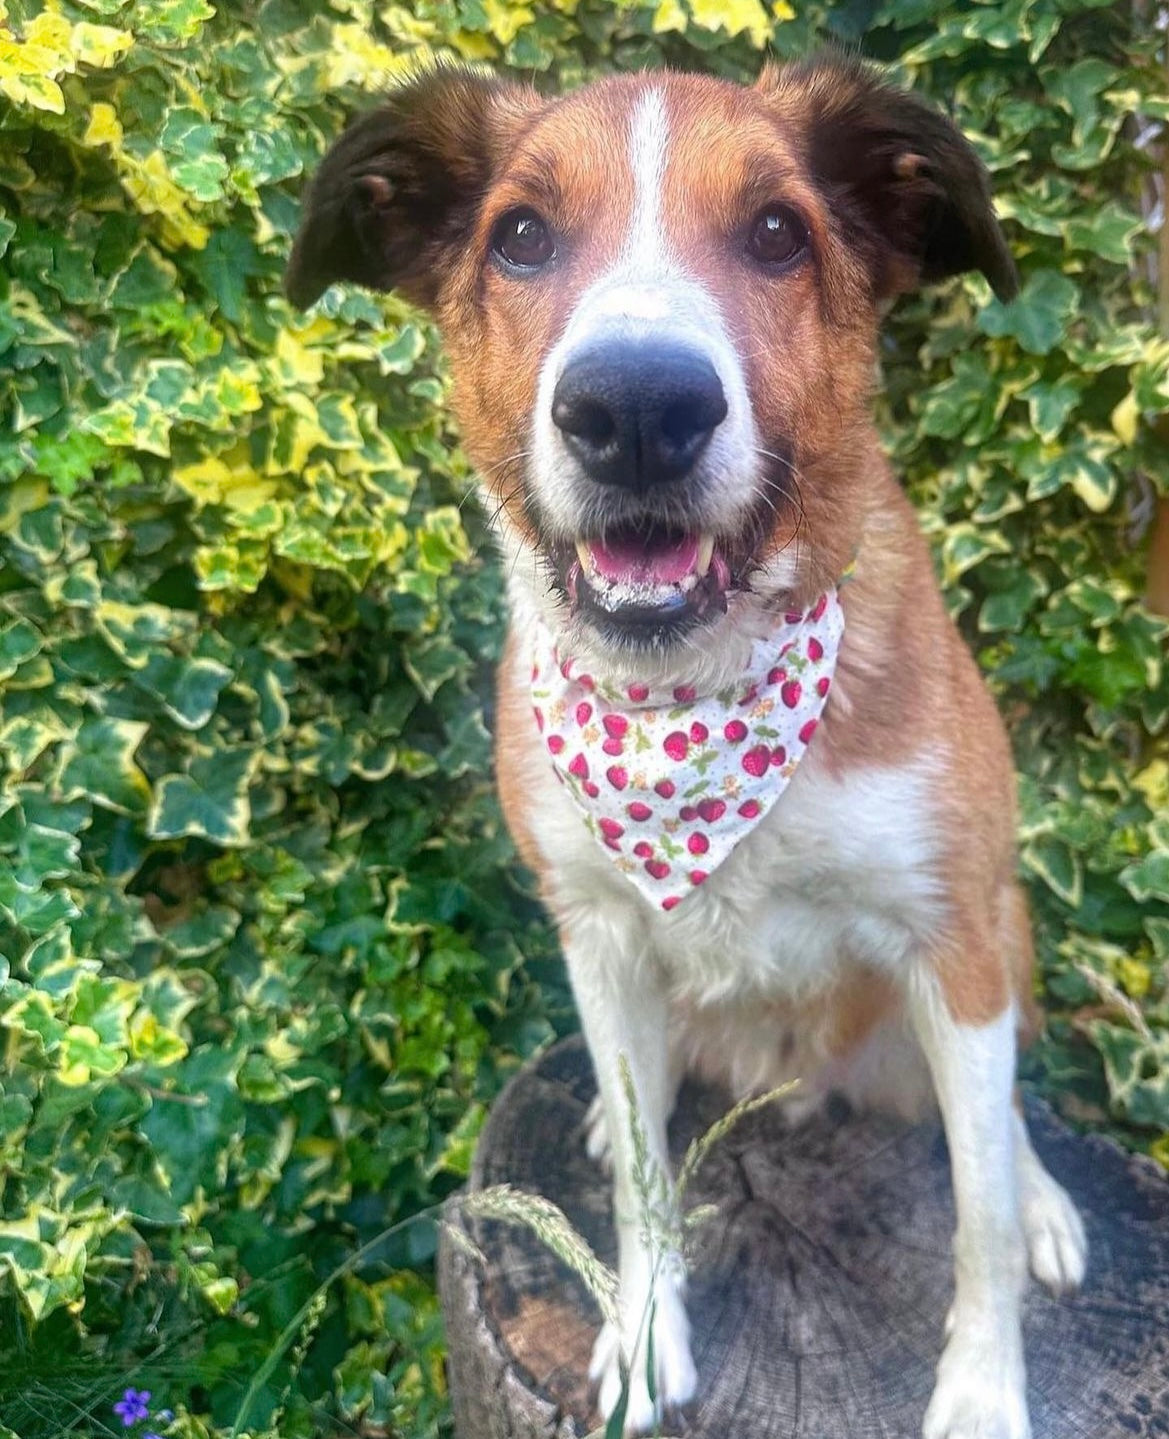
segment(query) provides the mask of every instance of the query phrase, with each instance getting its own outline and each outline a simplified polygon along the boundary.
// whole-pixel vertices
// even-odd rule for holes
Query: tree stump
[[[941,1349],[943,1321],[952,1295],[951,1242],[955,1215],[941,1127],[832,1111],[793,1129],[776,1107],[747,1116],[713,1151],[687,1194],[686,1205],[716,1204],[720,1213],[700,1232],[688,1303],[701,1390],[685,1439],[917,1439]],[[1169,1183],[1152,1162],[1125,1154],[1109,1140],[1075,1135],[1040,1102],[1027,1103],[1036,1150],[1080,1206],[1090,1240],[1089,1274],[1081,1296],[1056,1302],[1032,1282],[1023,1315],[1034,1439],[1129,1439],[1169,1435]],[[600,1314],[583,1286],[525,1227],[464,1220],[486,1263],[480,1264],[447,1238],[440,1247],[439,1280],[448,1333],[450,1382],[458,1439],[580,1439],[599,1425],[586,1375]],[[520,1072],[498,1100],[479,1143],[470,1189],[504,1182],[545,1195],[559,1206],[605,1262],[615,1262],[608,1180],[583,1152],[583,1120],[595,1086],[582,1042],[569,1039]],[[684,1088],[670,1131],[675,1157],[730,1106],[725,1094],[691,1085]]]

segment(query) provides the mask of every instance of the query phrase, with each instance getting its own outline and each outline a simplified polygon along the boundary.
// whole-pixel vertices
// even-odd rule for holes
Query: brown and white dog
[[[804,1096],[832,1091],[911,1112],[937,1098],[948,1135],[956,1200],[956,1293],[924,1431],[928,1439],[1023,1439],[1029,1432],[1019,1312],[1026,1267],[1055,1292],[1082,1280],[1086,1242],[1074,1207],[1033,1153],[1013,1092],[1017,1037],[1031,1021],[1032,951],[1026,907],[1015,878],[1013,769],[1003,725],[942,603],[919,527],[882,454],[870,412],[881,311],[901,291],[974,268],[1005,298],[1017,285],[978,159],[949,121],[853,62],[830,59],[765,71],[753,88],[675,72],[605,79],[561,99],[457,69],[436,69],[400,89],[342,136],[315,177],[287,276],[288,296],[306,306],[337,278],[401,292],[435,314],[450,353],[457,415],[505,556],[511,607],[510,638],[499,678],[497,769],[507,820],[557,922],[603,1101],[591,1147],[612,1151],[623,1326],[598,1338],[593,1368],[608,1415],[629,1372],[629,1432],[696,1393],[680,1263],[650,1252],[635,1211],[629,1118],[618,1058],[626,1055],[654,1163],[667,1166],[666,1127],[679,1074],[697,1068],[747,1092],[800,1076]],[[732,803],[738,818],[710,863],[695,815],[721,816]],[[812,704],[797,732],[771,726],[794,699]],[[652,1305],[655,1385],[647,1384],[643,1319]],[[663,722],[672,771],[653,767]]]

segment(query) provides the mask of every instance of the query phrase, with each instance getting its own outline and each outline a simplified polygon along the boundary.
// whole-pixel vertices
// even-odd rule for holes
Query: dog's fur
[[[598,1339],[594,1368],[606,1414],[630,1371],[629,1431],[650,1428],[656,1415],[636,1337],[652,1300],[657,1406],[685,1403],[695,1392],[680,1265],[649,1253],[635,1213],[629,1121],[617,1057],[625,1054],[654,1160],[666,1167],[666,1125],[679,1073],[697,1068],[748,1092],[799,1075],[804,1099],[831,1090],[912,1113],[937,1096],[949,1140],[957,1205],[955,1301],[924,1429],[927,1439],[1021,1439],[1029,1433],[1018,1309],[1027,1266],[1054,1291],[1075,1287],[1084,1273],[1085,1239],[1073,1206],[1031,1150],[1013,1091],[1016,1039],[1031,1021],[1031,943],[1025,903],[1015,879],[1013,773],[1004,727],[944,608],[916,519],[885,464],[870,413],[880,313],[899,292],[968,269],[980,269],[1004,298],[1016,282],[977,158],[949,121],[850,62],[831,59],[766,71],[753,88],[676,73],[605,79],[561,100],[453,68],[424,74],[345,132],[315,178],[287,277],[290,298],[306,305],[337,277],[403,293],[435,314],[450,352],[454,405],[510,575],[511,631],[498,694],[497,773],[508,822],[558,924],[604,1107],[592,1147],[612,1150],[624,1324]],[[528,670],[533,626],[541,621],[596,674],[718,687],[733,680],[777,611],[806,606],[855,561],[855,578],[840,591],[847,629],[820,731],[778,805],[684,904],[666,914],[645,903],[595,842],[553,775],[532,715]],[[583,475],[549,417],[551,394],[568,356],[612,333],[671,336],[710,357],[730,405],[680,504],[693,528],[717,532],[733,577],[725,611],[671,642],[627,643],[571,605],[555,556],[583,535],[603,535],[610,506],[627,503]],[[809,235],[803,262],[772,272],[743,258],[742,228],[772,200],[795,208]],[[539,212],[559,237],[556,261],[519,278],[491,253],[496,221],[520,204]]]

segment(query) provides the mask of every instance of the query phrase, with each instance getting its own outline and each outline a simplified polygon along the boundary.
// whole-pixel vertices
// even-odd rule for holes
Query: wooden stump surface
[[[951,1243],[954,1215],[944,1140],[938,1124],[920,1126],[833,1110],[795,1129],[772,1107],[748,1117],[714,1150],[687,1194],[686,1205],[717,1204],[720,1214],[701,1231],[688,1297],[701,1394],[684,1434],[692,1439],[917,1439],[941,1348],[943,1322],[952,1294]],[[1169,1439],[1169,1182],[1152,1162],[1126,1155],[1107,1139],[1074,1135],[1042,1103],[1027,1103],[1035,1148],[1081,1209],[1090,1240],[1088,1280],[1080,1296],[1056,1302],[1032,1282],[1023,1315],[1034,1439]],[[450,1349],[449,1370],[458,1439],[579,1439],[599,1425],[585,1374],[600,1314],[582,1284],[524,1227],[476,1221],[467,1228],[487,1260],[484,1268],[447,1239],[440,1247],[439,1276]],[[497,1102],[480,1141],[470,1188],[503,1183],[541,1193],[559,1205],[606,1263],[615,1260],[608,1180],[583,1152],[583,1119],[595,1087],[581,1041],[569,1039],[520,1073]],[[675,1157],[730,1106],[725,1094],[687,1085],[670,1130]]]

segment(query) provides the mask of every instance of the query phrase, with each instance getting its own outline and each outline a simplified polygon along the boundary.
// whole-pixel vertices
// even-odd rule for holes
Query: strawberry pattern
[[[558,650],[552,633],[538,626],[532,670],[532,701],[537,728],[556,775],[580,809],[585,823],[618,868],[656,908],[672,910],[708,878],[783,794],[818,726],[829,697],[844,626],[843,612],[834,587],[806,611],[782,614],[773,632],[755,643],[747,669],[735,684],[706,696],[689,684],[656,691],[642,681],[620,688],[592,676]]]

